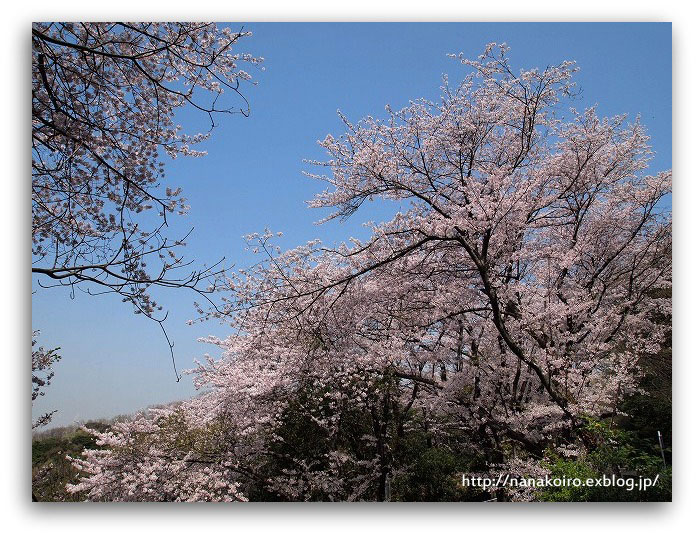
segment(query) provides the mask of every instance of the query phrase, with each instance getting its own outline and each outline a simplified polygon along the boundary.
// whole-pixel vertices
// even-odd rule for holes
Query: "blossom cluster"
[[[416,432],[445,446],[452,434],[491,466],[522,474],[543,475],[542,460],[547,449],[568,453],[593,447],[582,431],[585,419],[616,415],[621,400],[635,389],[641,373],[640,361],[659,349],[669,330],[659,319],[671,313],[671,215],[664,202],[671,188],[671,172],[645,174],[651,154],[647,134],[639,122],[627,123],[624,117],[601,119],[593,107],[562,122],[557,109],[572,89],[573,63],[513,74],[504,47],[490,46],[479,60],[463,62],[473,70],[456,89],[445,85],[441,102],[416,101],[383,119],[368,118],[355,125],[343,117],[347,133],[321,141],[330,158],[322,164],[329,173],[312,175],[329,185],[311,204],[334,209],[332,217],[350,217],[368,199],[410,200],[412,208],[373,228],[371,239],[327,247],[317,240],[286,252],[275,248],[271,231],[248,238],[262,261],[226,280],[225,308],[202,314],[230,321],[234,334],[216,342],[223,350],[222,359],[202,362],[194,372],[198,386],[209,392],[181,407],[195,429],[224,418],[227,442],[217,460],[218,472],[231,460],[239,479],[256,483],[276,496],[294,500],[337,500],[386,499],[391,479],[408,471],[396,456],[405,435]],[[108,488],[94,479],[103,472],[114,478],[113,465],[125,460],[115,449],[105,454],[92,453],[86,484],[100,498]],[[298,413],[313,436],[298,439],[294,431]],[[262,466],[274,469],[258,479]]]

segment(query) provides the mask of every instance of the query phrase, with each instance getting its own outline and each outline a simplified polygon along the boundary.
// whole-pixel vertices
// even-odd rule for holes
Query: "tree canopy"
[[[329,157],[312,176],[329,185],[311,204],[334,209],[331,217],[351,217],[370,199],[408,200],[411,208],[372,228],[372,238],[329,248],[316,241],[285,252],[273,246],[273,232],[249,236],[263,258],[256,266],[224,281],[224,310],[201,311],[202,315],[228,319],[235,334],[216,342],[224,350],[223,358],[200,363],[193,375],[204,393],[190,401],[142,415],[96,436],[104,449],[86,451],[84,459],[74,461],[85,477],[72,488],[98,500],[240,500],[264,498],[299,500],[388,500],[412,474],[439,466],[444,472],[501,470],[520,475],[548,475],[555,455],[576,456],[597,449],[599,438],[590,424],[618,414],[623,399],[637,390],[646,354],[657,354],[669,336],[671,272],[671,214],[664,200],[671,190],[671,171],[648,175],[649,138],[639,121],[600,117],[594,107],[581,112],[567,108],[575,65],[570,61],[543,69],[513,71],[506,47],[491,44],[478,59],[460,58],[468,73],[456,87],[445,84],[440,102],[417,100],[401,110],[389,110],[385,119],[369,117],[355,124],[344,117],[345,133],[322,140]],[[461,498],[466,489],[428,488],[439,498]],[[530,499],[524,490],[510,498]]]

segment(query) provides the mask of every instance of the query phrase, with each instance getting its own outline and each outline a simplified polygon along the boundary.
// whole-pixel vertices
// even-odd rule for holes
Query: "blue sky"
[[[172,227],[172,237],[196,227],[186,249],[187,257],[212,263],[222,257],[242,268],[252,262],[241,236],[268,228],[285,233],[280,245],[288,248],[318,237],[330,243],[354,236],[366,237],[362,222],[389,218],[390,207],[373,205],[343,224],[314,225],[325,214],[306,208],[305,202],[324,186],[301,175],[303,170],[311,170],[302,159],[322,159],[324,155],[315,142],[329,133],[341,134],[337,108],[354,121],[366,115],[383,116],[386,103],[397,109],[416,97],[438,98],[442,74],[447,72],[453,84],[462,78],[466,69],[446,54],[463,52],[470,57],[478,56],[488,42],[506,42],[511,47],[510,56],[515,67],[544,67],[567,59],[576,60],[581,70],[575,78],[583,93],[573,105],[579,109],[596,104],[601,115],[628,114],[631,118],[640,113],[656,153],[651,172],[671,168],[672,46],[671,24],[562,23],[326,24],[245,23],[255,35],[247,40],[243,50],[265,58],[265,71],[250,71],[259,84],[244,91],[251,104],[251,117],[223,117],[204,148],[209,155],[199,159],[179,159],[167,165],[167,181],[183,188],[192,210]],[[133,412],[148,405],[186,398],[195,392],[188,377],[176,384],[166,343],[157,325],[135,314],[115,296],[91,297],[79,295],[72,301],[66,289],[41,290],[32,297],[32,326],[43,331],[39,342],[46,347],[60,346],[63,359],[55,368],[56,375],[45,396],[34,405],[34,414],[58,408],[53,424],[64,425],[80,420]],[[225,337],[227,327],[212,322],[187,326],[186,321],[195,315],[192,293],[180,291],[161,294],[161,301],[170,311],[167,327],[173,341],[179,370],[188,368],[207,351],[217,356],[217,349],[196,341],[209,334]],[[181,119],[195,126],[198,120],[185,113]]]

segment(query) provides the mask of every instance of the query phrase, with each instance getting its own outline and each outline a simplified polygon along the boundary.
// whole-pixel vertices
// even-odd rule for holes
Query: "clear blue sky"
[[[462,78],[465,67],[445,54],[462,52],[475,58],[489,41],[504,42],[511,46],[510,56],[517,67],[542,67],[567,59],[576,60],[581,70],[576,77],[583,96],[573,105],[579,109],[596,104],[601,115],[628,113],[630,118],[640,113],[651,137],[656,154],[651,171],[671,168],[672,61],[671,24],[563,23],[527,24],[505,23],[383,24],[314,24],[246,23],[255,35],[246,41],[244,50],[265,58],[265,71],[251,71],[258,85],[245,90],[253,111],[250,117],[225,117],[203,148],[210,154],[202,159],[179,159],[168,165],[167,176],[172,185],[182,186],[192,208],[173,228],[172,233],[196,227],[186,249],[187,257],[212,262],[223,256],[241,268],[251,261],[241,235],[269,228],[285,232],[281,245],[289,248],[317,237],[329,243],[366,234],[360,223],[389,217],[389,208],[374,205],[344,224],[313,225],[323,216],[304,205],[323,185],[306,178],[300,172],[309,169],[301,160],[325,156],[315,142],[329,133],[342,133],[337,108],[355,121],[366,115],[383,116],[386,103],[397,108],[418,97],[438,98],[442,73],[448,73],[452,84]],[[46,347],[60,346],[63,359],[55,368],[56,375],[45,396],[34,405],[34,415],[56,408],[55,425],[131,412],[158,403],[187,398],[195,392],[188,377],[176,384],[167,348],[158,326],[133,312],[114,295],[94,298],[80,295],[70,301],[67,289],[40,290],[32,299],[32,326],[43,331],[39,342]],[[217,349],[195,341],[211,333],[224,338],[228,330],[215,322],[186,326],[186,321],[194,316],[192,293],[177,291],[160,295],[170,312],[167,327],[175,346],[177,367],[184,370],[207,352],[218,356]]]

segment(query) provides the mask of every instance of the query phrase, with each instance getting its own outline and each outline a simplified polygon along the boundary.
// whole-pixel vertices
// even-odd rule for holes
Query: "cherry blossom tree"
[[[244,501],[245,497],[238,490],[233,474],[227,466],[233,464],[222,459],[224,452],[220,452],[219,443],[229,444],[225,430],[218,419],[201,426],[200,422],[189,422],[184,412],[173,409],[152,410],[148,419],[140,416],[126,423],[116,423],[108,432],[96,433],[99,448],[87,451],[88,461],[71,459],[79,470],[90,471],[96,466],[102,468],[93,474],[91,479],[75,485],[67,485],[71,492],[87,491],[89,497],[104,501],[160,501],[181,502]]]
[[[32,403],[38,398],[45,395],[44,388],[49,386],[54,376],[55,372],[51,370],[53,365],[62,358],[58,353],[59,348],[50,349],[48,350],[41,346],[34,348],[38,342],[39,330],[32,331]],[[44,414],[37,418],[32,424],[32,428],[37,428],[48,424],[56,410]]]
[[[114,292],[133,305],[136,312],[161,321],[160,308],[150,293],[154,287],[176,288],[187,287],[204,294],[211,291],[206,280],[218,271],[220,264],[195,269],[180,251],[186,237],[167,237],[166,230],[170,214],[185,214],[188,208],[180,188],[165,181],[164,157],[203,156],[194,146],[207,138],[211,132],[191,135],[175,122],[175,113],[184,106],[198,111],[210,119],[211,130],[218,114],[248,113],[248,105],[240,86],[252,77],[241,67],[258,65],[262,59],[238,52],[239,42],[251,34],[243,29],[236,31],[210,23],[35,23],[32,29],[32,270],[41,286],[64,285],[91,293]]]
[[[460,59],[470,72],[456,88],[445,81],[440,102],[417,100],[398,112],[387,108],[387,119],[367,118],[355,125],[342,115],[346,133],[321,141],[330,159],[313,163],[329,171],[310,175],[329,184],[310,204],[333,210],[329,218],[350,218],[369,199],[407,201],[411,208],[372,228],[372,238],[329,247],[315,241],[285,252],[273,245],[273,232],[249,236],[249,244],[262,256],[259,264],[226,279],[225,309],[200,312],[202,318],[230,319],[235,334],[224,340],[210,339],[224,350],[221,360],[208,359],[192,371],[205,394],[177,407],[196,430],[222,418],[227,436],[215,445],[211,471],[230,471],[229,483],[243,483],[288,500],[389,500],[394,486],[412,470],[406,446],[413,439],[480,460],[480,471],[502,468],[513,473],[541,475],[548,452],[571,456],[594,448],[592,436],[584,431],[586,420],[616,415],[622,398],[635,390],[641,374],[639,357],[658,351],[670,327],[656,318],[670,316],[671,256],[670,170],[649,176],[646,171],[652,154],[644,126],[621,117],[601,118],[594,107],[581,112],[563,106],[573,89],[574,63],[513,72],[505,46],[491,44],[477,60]],[[86,453],[80,487],[94,498],[107,497],[124,456],[115,448],[107,454]],[[157,427],[156,414],[125,425],[113,441],[121,443],[146,421]],[[195,458],[195,449],[182,449],[177,460]]]

